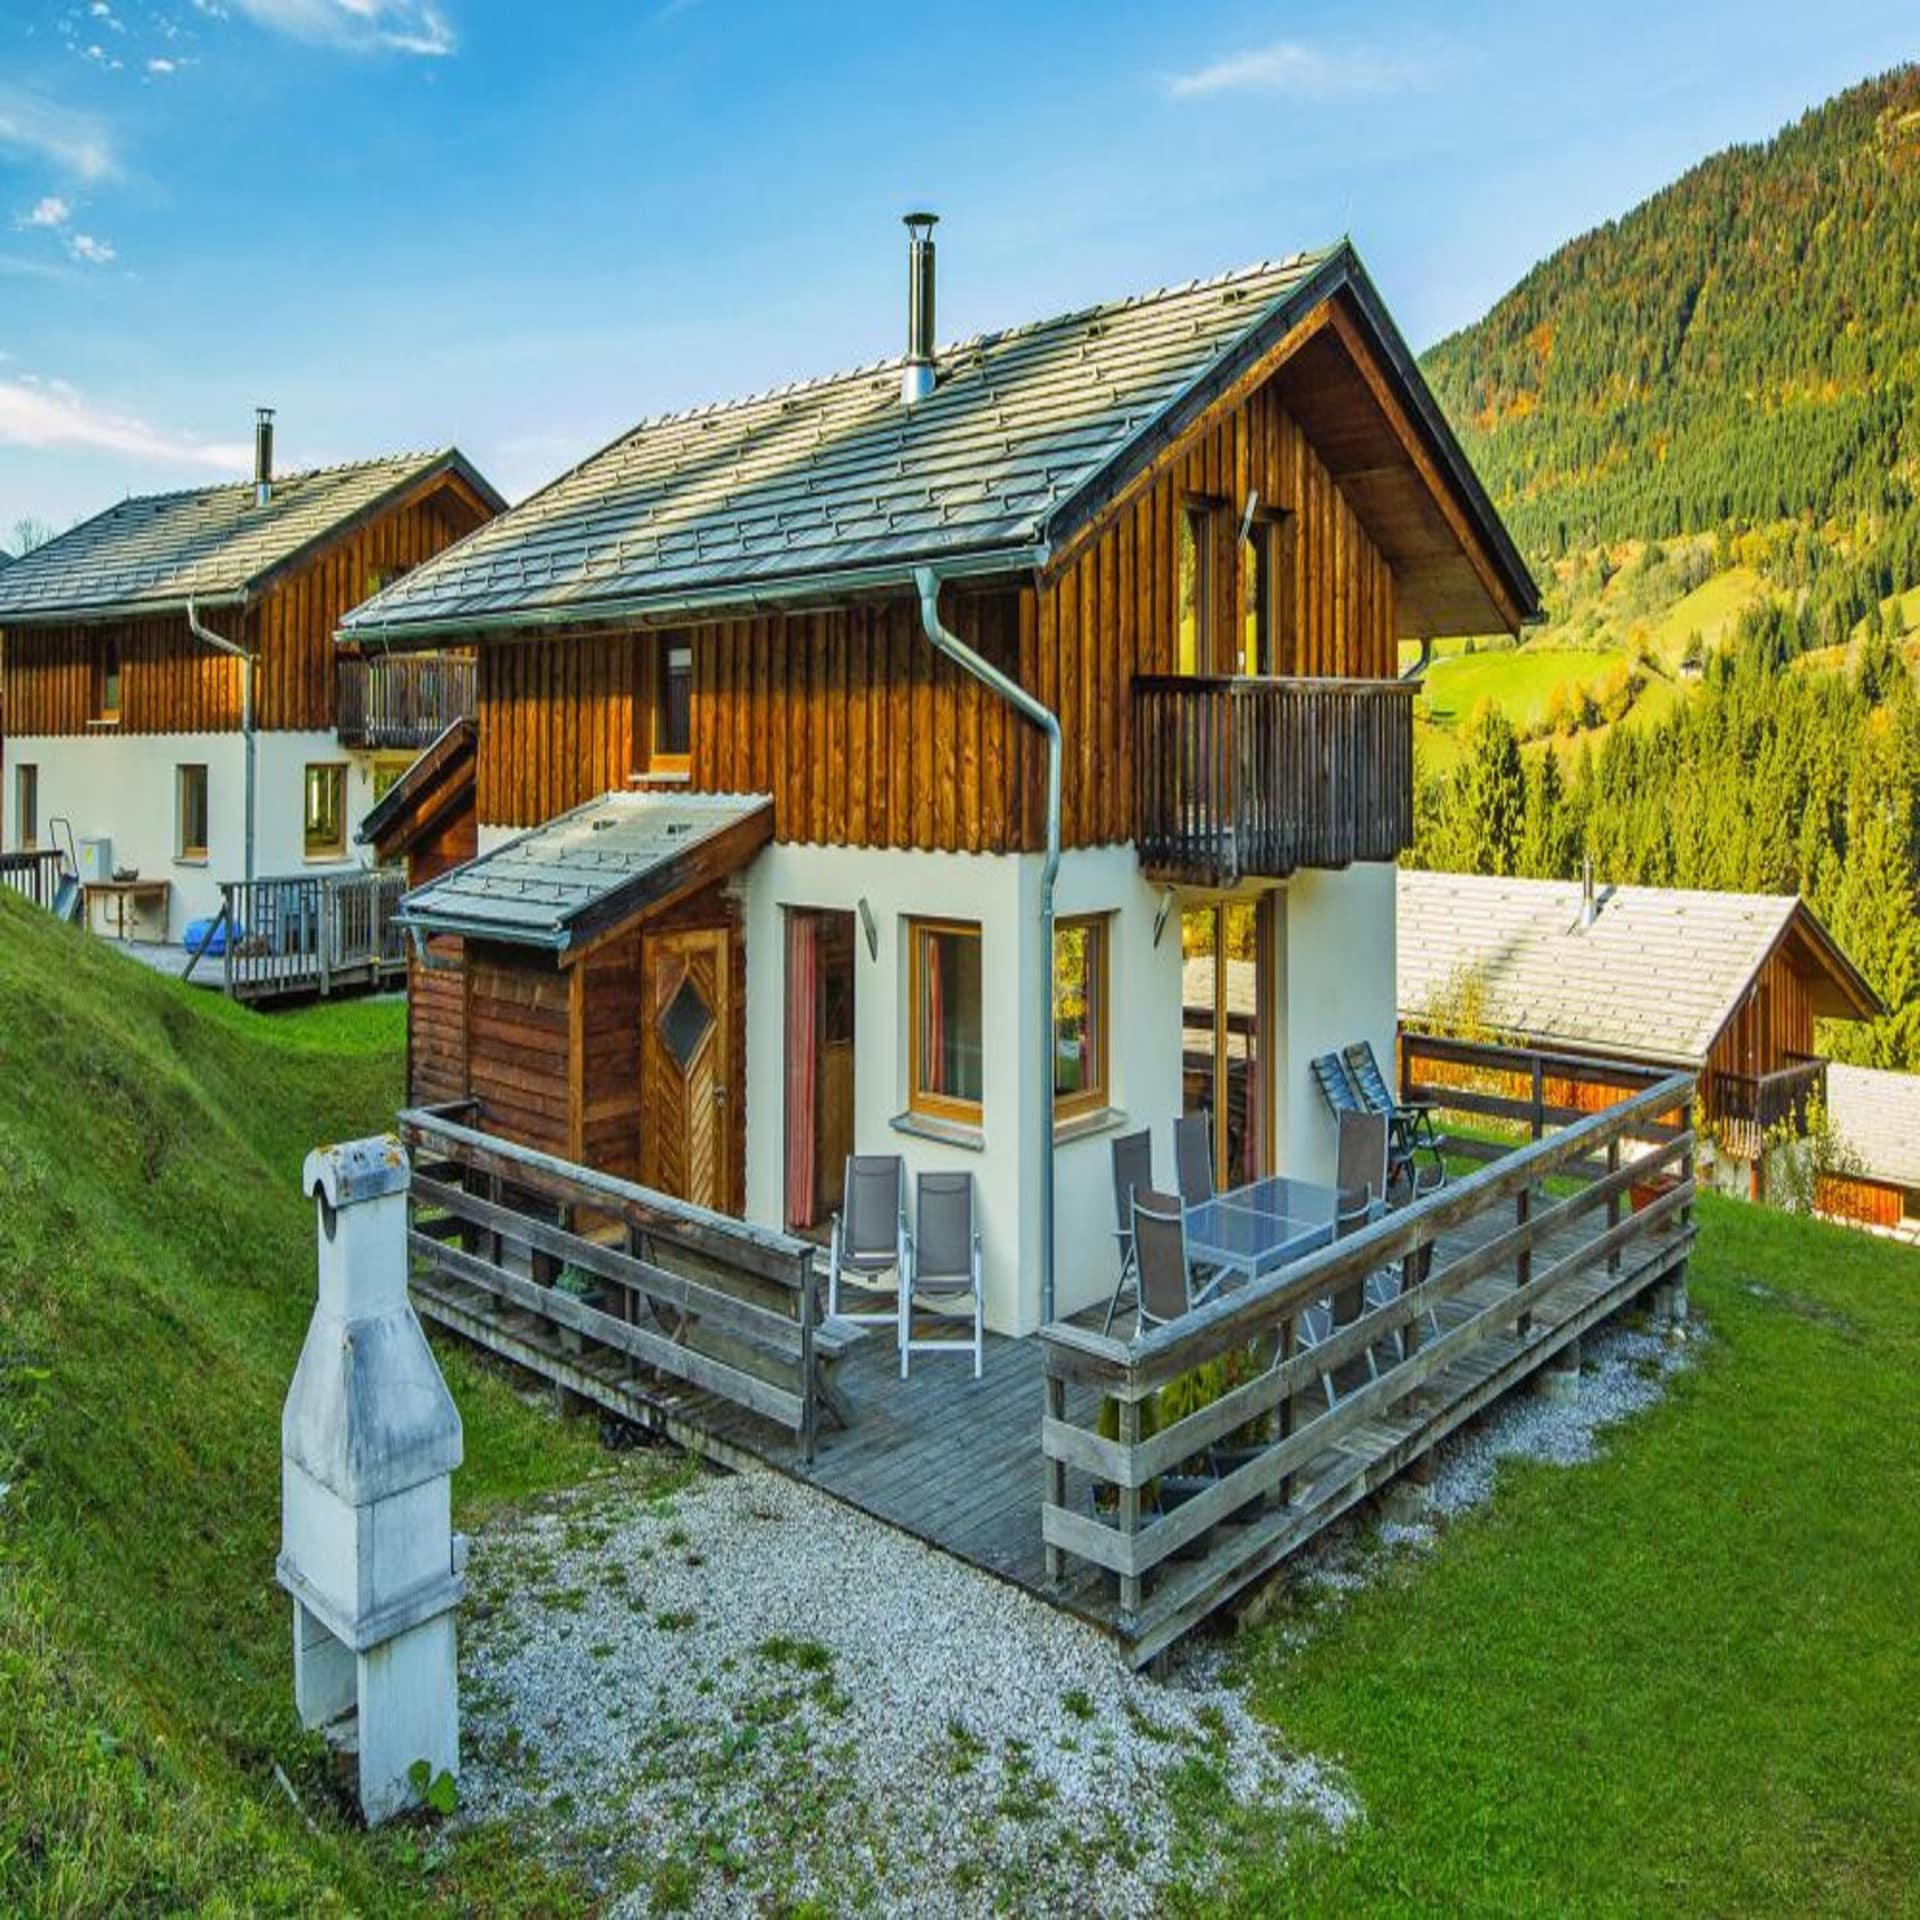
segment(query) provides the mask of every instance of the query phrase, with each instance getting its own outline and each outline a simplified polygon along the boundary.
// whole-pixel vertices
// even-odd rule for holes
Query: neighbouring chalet
[[[391,658],[377,648],[335,649],[334,632],[349,609],[486,522],[505,503],[457,451],[412,454],[284,475],[273,473],[271,420],[264,410],[257,422],[253,481],[124,500],[0,573],[0,668],[5,736],[0,755],[8,849],[64,854],[100,892],[111,892],[114,871],[140,878],[116,903],[129,931],[177,941],[190,921],[218,912],[223,881],[341,871],[356,861],[355,832],[379,789],[472,703],[473,662],[436,650]]]
[[[1826,1099],[1828,1064],[1816,1051],[1817,1019],[1869,1020],[1885,1012],[1878,995],[1799,897],[1403,870],[1398,877],[1398,1008],[1409,1029],[1698,1075],[1700,1113],[1720,1152],[1722,1178],[1758,1198],[1764,1186],[1767,1135],[1803,1131],[1810,1101]]]
[[[1821,1182],[1815,1200],[1820,1212],[1884,1231],[1920,1245],[1920,1074],[1834,1063],[1827,1070],[1827,1112],[1835,1136],[1850,1158],[1848,1166]]]
[[[444,738],[366,826],[369,839],[413,869],[412,1091],[422,1100],[471,1096],[481,1129],[770,1227],[821,1232],[851,1147],[975,1174],[991,1328],[1016,1334],[1104,1299],[1113,1284],[1111,1134],[1150,1125],[1162,1157],[1173,1115],[1205,1109],[1222,1184],[1270,1170],[1330,1175],[1336,1138],[1307,1063],[1326,1048],[1365,1038],[1387,1059],[1395,1030],[1395,865],[1412,834],[1412,692],[1396,672],[1402,640],[1516,630],[1537,613],[1537,590],[1348,244],[934,348],[931,238],[917,225],[906,357],[646,423],[341,620],[344,647],[388,654],[471,646],[479,658],[475,726]]]

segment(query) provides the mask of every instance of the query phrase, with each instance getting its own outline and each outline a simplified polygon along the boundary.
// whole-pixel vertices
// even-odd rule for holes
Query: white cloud
[[[234,0],[234,6],[261,26],[307,43],[357,50],[388,50],[426,57],[443,57],[454,53],[457,39],[450,25],[431,0]]]
[[[1170,76],[1164,84],[1176,100],[1232,93],[1260,93],[1319,101],[1397,94],[1429,85],[1439,76],[1443,63],[1429,53],[1367,49],[1322,50],[1299,42],[1282,41],[1232,54],[1198,68]]]
[[[157,76],[168,76],[177,72],[180,63],[173,59],[165,57],[150,57],[146,62],[146,69],[149,74]]]
[[[95,118],[65,108],[36,95],[0,86],[0,151],[25,152],[50,162],[83,179],[98,180],[112,177],[117,170],[107,132]]]
[[[77,448],[108,451],[167,464],[229,471],[244,470],[251,457],[249,448],[240,443],[214,443],[156,429],[141,420],[92,405],[67,383],[24,378],[0,380],[0,444],[43,450]]]
[[[89,265],[103,266],[111,263],[116,257],[116,250],[112,244],[85,233],[76,233],[68,240],[68,251],[74,259]]]
[[[69,202],[59,196],[49,195],[41,198],[29,212],[17,218],[16,225],[23,228],[58,228],[65,225],[71,215],[72,209]]]

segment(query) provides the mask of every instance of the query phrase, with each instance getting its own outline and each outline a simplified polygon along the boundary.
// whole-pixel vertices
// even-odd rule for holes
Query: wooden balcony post
[[[1067,1496],[1067,1471],[1064,1461],[1048,1452],[1045,1458],[1045,1498],[1050,1507],[1065,1508]],[[1064,1422],[1066,1417],[1066,1383],[1049,1369],[1044,1380],[1046,1418],[1055,1422]],[[1058,1584],[1063,1578],[1065,1571],[1064,1555],[1059,1547],[1049,1542],[1045,1547],[1045,1572],[1049,1582]]]

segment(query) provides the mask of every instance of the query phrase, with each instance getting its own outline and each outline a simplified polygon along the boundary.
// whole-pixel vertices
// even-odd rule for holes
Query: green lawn
[[[1247,1642],[1246,1661],[1258,1706],[1306,1751],[1341,1757],[1368,1815],[1361,1831],[1339,1842],[1306,1840],[1283,1862],[1243,1835],[1223,1907],[1238,1911],[1892,1913],[1920,1907],[1920,1630],[1920,1255],[1866,1237],[1705,1197],[1691,1291],[1715,1337],[1661,1407],[1614,1435],[1601,1461],[1575,1470],[1509,1469],[1491,1506],[1450,1528],[1432,1557],[1403,1559],[1381,1584],[1344,1602],[1301,1607]]]
[[[524,1874],[503,1837],[481,1835],[442,1855],[403,1831],[368,1842],[331,1805],[316,1747],[292,1716],[287,1605],[271,1581],[278,1529],[278,1415],[313,1299],[312,1214],[297,1185],[303,1154],[318,1140],[382,1128],[399,1097],[404,1015],[398,1003],[346,1003],[262,1017],[155,975],[0,893],[0,1437],[0,1740],[0,1913],[408,1911],[427,1903],[520,1912],[557,1897]],[[462,1525],[498,1502],[593,1472],[600,1458],[591,1428],[526,1410],[497,1380],[449,1355],[447,1368],[466,1421],[467,1460],[454,1485]],[[273,1779],[278,1762],[319,1820],[310,1832]]]

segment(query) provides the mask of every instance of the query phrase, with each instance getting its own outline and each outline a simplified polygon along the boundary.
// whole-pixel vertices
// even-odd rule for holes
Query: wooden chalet
[[[1843,1154],[1845,1165],[1820,1182],[1815,1196],[1817,1209],[1829,1217],[1867,1226],[1920,1246],[1920,1074],[1835,1063],[1827,1071],[1826,1111]]]
[[[415,1296],[424,1314],[578,1394],[722,1459],[763,1458],[1108,1625],[1145,1661],[1521,1377],[1575,1352],[1582,1329],[1682,1272],[1692,1236],[1688,1076],[1632,1077],[1626,1100],[1154,1333],[1100,1326],[1116,1280],[1112,1141],[1144,1126],[1169,1185],[1173,1118],[1201,1115],[1218,1187],[1277,1173],[1330,1182],[1337,1136],[1309,1062],[1357,1039],[1389,1058],[1395,1029],[1395,859],[1412,837],[1412,690],[1395,676],[1402,639],[1518,628],[1537,593],[1351,247],[1345,245],[935,348],[930,219],[915,217],[906,357],[644,424],[346,617],[342,644],[400,653],[471,646],[479,663],[474,739],[441,742],[369,828],[414,874],[401,916],[416,943],[412,1024]],[[898,1154],[908,1175],[970,1174],[988,1327],[983,1377],[945,1354],[913,1359],[825,1315],[818,1258],[849,1151]],[[1409,1285],[1336,1336],[1325,1365],[1392,1350],[1368,1388],[1333,1402],[1296,1338],[1310,1302],[1388,1265]],[[1157,1435],[1148,1416],[1163,1383],[1249,1347],[1294,1357]],[[1156,1489],[1230,1433],[1261,1436],[1176,1513]],[[1672,1190],[1630,1213],[1625,1131],[1646,1135]],[[443,864],[458,831],[469,785],[475,858]]]
[[[177,941],[188,922],[218,913],[224,888],[268,876],[312,877],[350,867],[355,830],[380,788],[473,702],[474,660],[437,649],[400,658],[333,643],[338,622],[359,602],[472,532],[504,504],[458,451],[412,454],[284,475],[273,471],[271,419],[261,415],[253,481],[124,500],[9,567],[0,578],[0,669],[6,730],[0,761],[11,854],[71,863],[124,930]]]
[[[1398,876],[1398,1004],[1402,1024],[1418,1032],[1697,1075],[1702,1124],[1713,1132],[1730,1182],[1759,1197],[1769,1138],[1803,1131],[1810,1103],[1826,1101],[1828,1066],[1817,1050],[1816,1021],[1871,1019],[1885,1011],[1876,993],[1800,898],[1407,871]],[[1613,1096],[1598,1087],[1569,1096],[1597,1102]]]

